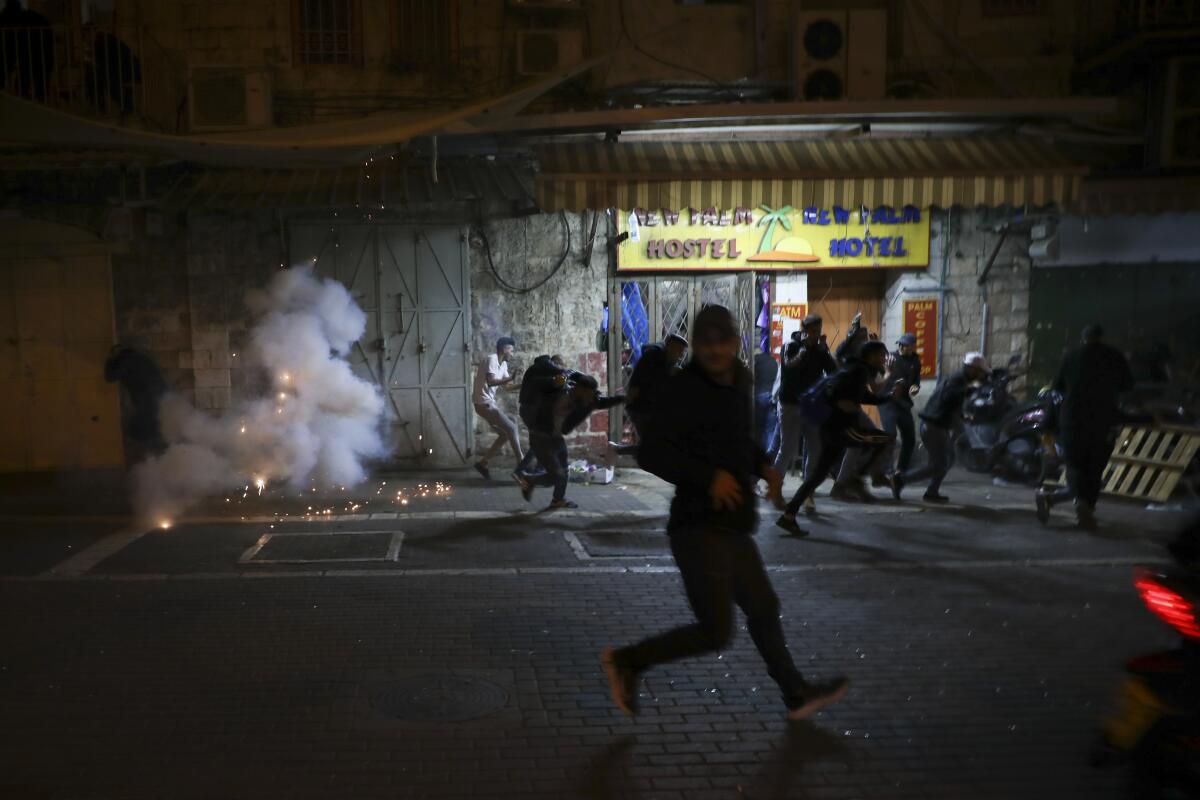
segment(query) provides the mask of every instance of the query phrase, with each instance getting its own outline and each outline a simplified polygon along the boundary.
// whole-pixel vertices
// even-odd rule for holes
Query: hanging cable
[[[494,262],[489,240],[482,221],[476,226],[481,239],[486,259],[493,276],[500,287],[509,292],[517,294],[527,294],[543,286],[557,274],[566,263],[571,247],[571,241],[570,228],[565,211],[559,211],[559,218],[563,229],[564,245],[563,251],[557,263],[547,275],[539,281],[529,287],[519,287],[506,281],[500,274]]]

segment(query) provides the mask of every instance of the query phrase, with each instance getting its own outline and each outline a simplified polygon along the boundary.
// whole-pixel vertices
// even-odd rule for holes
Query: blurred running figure
[[[883,429],[890,435],[900,439],[899,454],[894,470],[902,473],[909,469],[915,444],[915,430],[912,412],[913,399],[920,391],[921,362],[916,350],[917,338],[915,334],[906,331],[897,341],[898,350],[889,355],[887,362],[886,391],[891,392],[898,383],[904,388],[900,394],[878,408]],[[895,441],[875,467],[872,483],[886,485],[887,478],[894,469],[891,461],[895,446]]]
[[[928,461],[923,467],[895,473],[890,478],[893,497],[898,501],[905,485],[930,479],[923,498],[926,502],[945,503],[949,499],[940,493],[940,487],[953,462],[953,436],[960,424],[964,400],[971,384],[987,377],[989,373],[988,363],[982,353],[970,352],[965,356],[961,369],[937,385],[926,406],[919,415],[921,419],[920,435],[927,453]]]
[[[802,442],[804,446],[804,474],[806,478],[815,470],[821,450],[819,427],[806,419],[799,406],[801,396],[823,378],[836,372],[838,367],[828,349],[822,342],[822,318],[816,314],[805,317],[802,321],[799,341],[789,343],[785,348],[778,395],[781,430],[781,442],[774,461],[774,469],[781,474],[787,474],[799,453]],[[816,513],[815,504],[810,495],[803,504],[807,513]]]
[[[496,389],[511,383],[513,379],[509,372],[508,363],[511,359],[515,346],[514,339],[502,336],[496,343],[496,351],[480,362],[475,380],[473,401],[476,413],[485,420],[498,437],[473,466],[486,479],[490,479],[489,460],[500,452],[506,443],[510,445],[518,462],[523,460],[523,453],[516,424],[505,414],[496,401]]]
[[[796,513],[834,467],[841,463],[848,447],[860,448],[865,457],[858,459],[853,478],[859,480],[882,454],[893,438],[873,425],[859,404],[880,405],[895,395],[878,395],[869,390],[868,383],[883,370],[888,348],[880,341],[867,341],[862,347],[857,358],[811,389],[807,395],[813,402],[808,409],[821,408],[826,418],[819,423],[821,451],[814,469],[809,473],[775,524],[795,536],[808,535],[796,522]]]
[[[694,359],[667,385],[638,458],[644,468],[676,486],[668,526],[671,548],[696,620],[628,647],[604,650],[601,659],[615,704],[631,716],[637,712],[637,682],[640,674],[653,666],[725,648],[733,637],[735,603],[745,612],[750,635],[780,690],[790,718],[803,718],[839,698],[848,686],[844,677],[820,684],[806,682],[792,661],[780,622],[780,606],[752,537],[757,521],[753,485],[759,477],[767,480],[770,495],[778,500],[782,481],[754,440],[751,416],[751,376],[737,357],[740,340],[732,315],[722,306],[707,306],[698,313],[693,328]]]
[[[537,409],[539,383],[537,379],[551,377],[566,371],[565,359],[560,355],[543,354],[536,357],[532,365],[525,371],[519,392],[518,405],[518,415],[531,432],[535,423],[533,419]],[[512,474],[513,478],[524,487],[527,479],[534,472],[530,469],[537,457],[531,445]],[[539,465],[541,473],[546,469]]]
[[[1065,488],[1052,492],[1039,491],[1035,496],[1038,518],[1044,525],[1048,520],[1051,507],[1056,503],[1073,498],[1079,527],[1090,530],[1096,527],[1094,509],[1102,488],[1103,473],[1113,448],[1112,428],[1120,419],[1118,397],[1134,387],[1131,370],[1123,354],[1103,341],[1103,330],[1098,324],[1084,329],[1082,346],[1065,355],[1053,388],[1063,394],[1060,414],[1059,435],[1064,449],[1067,483]]]

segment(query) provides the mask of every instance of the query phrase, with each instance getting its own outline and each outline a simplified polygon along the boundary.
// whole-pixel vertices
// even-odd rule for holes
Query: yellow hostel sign
[[[618,247],[618,272],[712,271],[927,267],[929,263],[929,224],[927,211],[913,206],[894,208],[889,206],[846,208],[839,207],[773,208],[764,205],[754,209],[637,209],[619,214],[619,234],[623,234]]]

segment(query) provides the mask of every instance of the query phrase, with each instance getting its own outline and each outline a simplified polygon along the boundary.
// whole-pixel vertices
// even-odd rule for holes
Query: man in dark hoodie
[[[582,373],[560,370],[556,373],[532,377],[526,376],[525,381],[533,383],[534,407],[527,420],[530,430],[530,445],[545,474],[527,477],[521,482],[523,495],[528,502],[536,486],[554,486],[553,500],[546,509],[577,508],[576,504],[564,498],[568,482],[566,436],[595,411],[605,409],[624,402],[624,396],[602,397],[599,392],[597,380]]]
[[[660,344],[649,344],[643,347],[640,356],[627,384],[626,391],[627,403],[625,411],[640,441],[645,435],[645,429],[659,400],[664,386],[688,352],[688,341],[678,334],[671,334]],[[613,443],[618,453],[625,455],[636,454],[638,445]]]
[[[834,467],[840,464],[848,448],[861,448],[865,457],[856,460],[854,477],[860,481],[894,438],[873,425],[862,411],[861,404],[879,405],[894,397],[896,390],[890,395],[876,395],[867,387],[870,381],[883,370],[888,348],[880,341],[867,341],[862,347],[857,358],[811,390],[815,404],[824,409],[826,417],[820,424],[821,451],[817,464],[801,485],[775,524],[796,536],[808,535],[796,522],[796,513]]]
[[[565,360],[559,355],[542,354],[536,357],[532,365],[525,371],[518,398],[518,413],[528,430],[532,431],[534,425],[531,421],[536,416],[539,387],[538,378],[552,378],[565,370]],[[528,478],[534,472],[530,469],[537,457],[531,444],[511,476],[524,488]],[[545,473],[545,467],[541,467],[540,471]]]
[[[848,686],[844,677],[820,684],[805,681],[788,652],[780,620],[780,606],[752,537],[757,523],[753,487],[759,477],[768,481],[768,495],[778,500],[782,481],[753,437],[751,376],[737,357],[740,339],[732,315],[722,306],[707,306],[698,313],[693,328],[693,360],[668,382],[639,455],[639,465],[676,486],[668,526],[670,544],[696,621],[626,647],[605,649],[601,658],[615,704],[631,716],[637,712],[637,682],[640,674],[653,666],[725,648],[734,634],[734,604],[745,612],[750,635],[781,691],[790,717],[803,718],[840,697]]]
[[[1059,420],[1059,437],[1063,447],[1067,481],[1066,487],[1054,492],[1039,491],[1035,496],[1039,521],[1046,524],[1052,504],[1074,499],[1078,525],[1086,530],[1096,528],[1094,509],[1102,488],[1103,474],[1113,447],[1112,429],[1120,420],[1119,397],[1134,387],[1132,372],[1123,353],[1103,342],[1103,331],[1098,324],[1084,329],[1082,346],[1065,355],[1053,387],[1063,396]]]

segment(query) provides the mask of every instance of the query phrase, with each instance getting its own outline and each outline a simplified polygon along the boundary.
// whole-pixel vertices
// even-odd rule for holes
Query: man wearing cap
[[[698,313],[693,328],[693,359],[665,388],[663,402],[656,407],[639,460],[641,466],[676,486],[668,524],[669,543],[696,621],[625,647],[604,649],[601,659],[615,704],[629,715],[636,714],[639,676],[653,666],[724,649],[735,634],[735,604],[743,610],[751,637],[780,691],[789,717],[797,720],[838,699],[848,686],[844,677],[820,684],[804,680],[788,650],[780,620],[780,605],[752,536],[757,526],[756,500],[753,489],[759,477],[768,481],[768,495],[779,503],[782,480],[754,439],[751,416],[752,378],[738,358],[740,337],[731,313],[722,306],[707,306]]]
[[[1054,492],[1037,491],[1036,498],[1038,520],[1046,524],[1053,503],[1074,499],[1077,522],[1084,529],[1095,529],[1094,509],[1102,488],[1103,473],[1113,448],[1112,428],[1120,419],[1118,397],[1135,386],[1131,371],[1124,354],[1103,342],[1103,331],[1098,324],[1084,329],[1082,346],[1065,355],[1053,387],[1063,396],[1059,420],[1059,439],[1063,447],[1067,481],[1066,487]]]
[[[960,423],[963,404],[970,386],[973,382],[985,379],[989,373],[988,363],[980,352],[966,353],[961,369],[938,384],[924,409],[919,414],[921,419],[920,434],[927,453],[928,461],[923,467],[892,473],[890,480],[894,499],[899,500],[904,486],[921,480],[930,479],[923,498],[926,502],[945,503],[949,499],[940,493],[940,487],[953,462],[953,433]]]
[[[506,443],[510,445],[518,462],[522,461],[523,453],[516,424],[506,415],[497,402],[496,393],[498,388],[511,383],[513,379],[509,372],[508,364],[514,352],[515,342],[511,337],[502,337],[497,340],[495,353],[490,354],[480,362],[474,383],[473,400],[476,413],[488,423],[497,436],[492,445],[483,453],[473,467],[485,478],[490,478],[489,461],[501,451]]]
[[[902,473],[909,469],[915,444],[915,429],[912,415],[913,399],[920,390],[921,361],[916,351],[917,338],[912,332],[905,332],[897,341],[898,349],[889,356],[885,393],[892,394],[897,384],[901,388],[889,401],[878,407],[883,428],[889,435],[900,438],[899,454],[895,469]],[[886,484],[886,476],[893,470],[891,461],[894,444],[876,465],[873,475],[874,483]]]
[[[813,313],[802,320],[799,340],[788,344],[784,351],[778,396],[781,431],[780,447],[774,460],[774,469],[781,474],[787,474],[799,453],[802,440],[805,448],[805,476],[810,475],[819,459],[821,446],[818,428],[806,420],[799,407],[801,396],[825,376],[835,373],[838,367],[828,349],[822,342],[822,317]],[[805,506],[807,513],[815,513],[815,506],[810,495]]]

